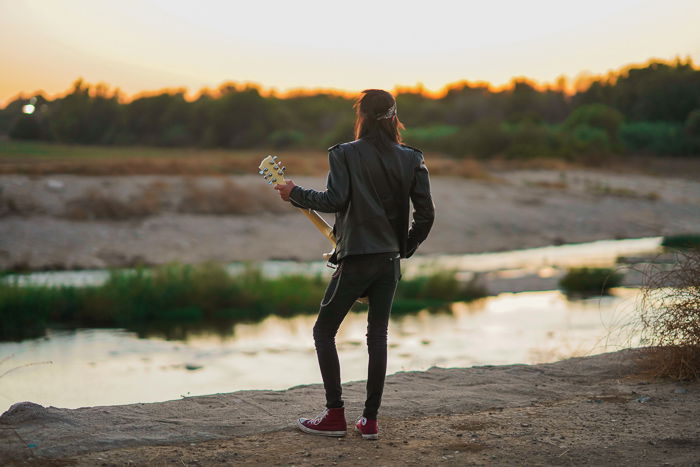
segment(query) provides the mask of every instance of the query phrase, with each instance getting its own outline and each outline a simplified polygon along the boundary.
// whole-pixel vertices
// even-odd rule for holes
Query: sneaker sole
[[[334,431],[314,430],[308,427],[303,424],[297,419],[297,427],[302,431],[311,434],[326,436],[335,437],[341,437],[347,434],[347,430],[341,431]]]
[[[359,433],[360,433],[363,439],[374,440],[378,439],[378,434],[363,434],[357,426],[355,426],[355,430]]]

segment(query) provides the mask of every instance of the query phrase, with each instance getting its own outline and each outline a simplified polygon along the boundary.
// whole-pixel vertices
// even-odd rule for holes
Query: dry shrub
[[[426,162],[432,175],[448,175],[470,179],[490,181],[498,181],[498,179],[488,172],[483,163],[475,159],[451,160],[452,159],[435,158]]]
[[[254,212],[253,199],[247,191],[230,180],[226,180],[217,187],[206,187],[199,184],[193,178],[188,178],[185,183],[185,192],[178,207],[178,211],[184,213],[221,215],[228,214],[250,214]]]
[[[63,217],[73,220],[91,220],[95,219],[106,220],[123,220],[146,217],[159,213],[163,202],[163,193],[168,187],[167,183],[160,181],[155,181],[147,186],[141,193],[132,196],[127,200],[117,199],[95,188],[88,189],[80,196],[67,202]]]
[[[279,193],[267,185],[263,184],[255,188],[252,193],[255,198],[257,208],[260,212],[281,213],[289,213],[290,211],[291,204],[284,202],[280,199]]]
[[[178,212],[197,214],[220,215],[243,215],[256,214],[262,212],[274,212],[279,213],[288,211],[288,206],[279,200],[276,192],[261,181],[259,186],[243,188],[231,180],[226,180],[216,187],[208,187],[200,185],[194,179],[190,178],[185,181],[185,192],[178,207]]]
[[[249,215],[263,212],[282,213],[289,212],[289,205],[280,201],[278,194],[268,185],[262,183],[252,187],[243,187],[228,179],[211,187],[198,182],[193,176],[185,179],[182,197],[173,199],[165,194],[171,188],[165,181],[153,181],[139,192],[124,200],[94,188],[87,189],[82,195],[67,202],[62,217],[74,220],[112,220],[117,221],[142,218],[158,214],[167,210],[174,210],[181,213],[209,215]]]
[[[640,324],[641,340],[644,356],[643,362],[654,376],[683,380],[700,379],[700,249],[674,250],[677,262],[669,268],[658,265],[654,266],[642,291]]]
[[[21,195],[4,195],[0,190],[0,218],[12,216],[27,216],[44,213],[44,211],[36,202],[34,198],[27,194]]]
[[[568,187],[567,183],[562,181],[553,181],[539,180],[541,181],[526,182],[526,185],[535,187],[539,187],[549,189],[566,190]]]
[[[636,199],[643,199],[653,201],[657,201],[662,197],[656,192],[639,192],[629,188],[623,187],[612,187],[606,184],[597,183],[591,183],[586,179],[586,190],[592,194],[602,196],[611,196]]]
[[[492,181],[497,180],[485,168],[482,163],[474,159],[465,159],[457,164],[456,171],[457,174],[464,178]]]
[[[543,157],[539,158],[517,159],[499,157],[495,157],[488,160],[488,166],[494,170],[534,170],[538,169],[549,170],[562,170],[573,169],[582,167],[582,164],[557,158],[547,158]]]

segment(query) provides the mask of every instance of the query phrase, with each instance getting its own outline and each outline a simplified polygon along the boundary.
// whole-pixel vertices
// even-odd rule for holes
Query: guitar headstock
[[[275,184],[285,184],[284,174],[286,167],[282,165],[277,156],[267,155],[262,161],[259,166],[259,173],[270,185]]]

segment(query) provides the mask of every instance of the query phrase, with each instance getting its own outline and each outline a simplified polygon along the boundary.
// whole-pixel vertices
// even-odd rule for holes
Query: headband
[[[396,103],[394,103],[385,113],[381,114],[379,114],[376,118],[377,120],[386,119],[392,118],[396,113]]]

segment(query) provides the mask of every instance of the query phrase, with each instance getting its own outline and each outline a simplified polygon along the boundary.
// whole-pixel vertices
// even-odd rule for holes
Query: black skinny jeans
[[[369,358],[366,390],[367,394],[363,416],[372,419],[376,419],[382,396],[387,366],[387,334],[389,317],[397,284],[400,278],[400,261],[397,253],[382,253],[378,254],[353,255],[343,258],[327,287],[313,331],[316,350],[326,394],[326,407],[331,408],[343,407],[339,360],[335,344],[335,337],[339,327],[351,307],[358,297],[368,296],[369,301],[368,325],[366,335]]]

